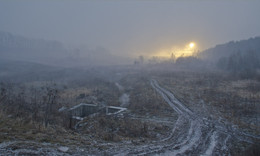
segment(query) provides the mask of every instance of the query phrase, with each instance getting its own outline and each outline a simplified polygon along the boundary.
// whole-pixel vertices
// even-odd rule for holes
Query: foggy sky
[[[108,49],[112,53],[122,55],[151,54],[162,49],[174,46],[180,47],[192,41],[198,44],[198,49],[203,50],[228,41],[246,39],[260,35],[260,22],[259,18],[260,12],[260,1],[240,1],[232,0],[226,1],[222,0],[217,2],[204,0],[186,1],[150,1],[146,0],[140,1],[71,1],[64,0],[48,1],[36,1],[4,0],[0,2],[0,31],[5,31],[24,36],[34,38],[41,38],[55,40],[75,45],[85,45],[91,48],[98,46],[102,46]]]

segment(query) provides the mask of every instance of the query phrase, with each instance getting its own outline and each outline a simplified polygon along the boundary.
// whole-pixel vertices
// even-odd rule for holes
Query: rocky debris
[[[62,146],[57,149],[62,152],[66,152],[70,149],[68,147]]]

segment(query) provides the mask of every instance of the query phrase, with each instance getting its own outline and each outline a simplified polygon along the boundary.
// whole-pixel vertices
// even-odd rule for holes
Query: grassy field
[[[211,116],[217,118],[221,117],[250,132],[256,134],[260,134],[260,123],[259,119],[260,103],[260,82],[255,80],[240,80],[234,79],[226,75],[215,74],[211,73],[180,72],[174,72],[170,74],[169,73],[162,76],[158,77],[158,79],[163,86],[167,88],[173,92],[177,97],[180,100],[190,108],[195,111],[202,114],[204,113],[213,115]]]
[[[9,95],[15,99],[25,102],[20,104],[27,104],[23,109],[32,109],[29,104],[34,104],[31,97],[37,96],[39,109],[37,120],[33,118],[33,112],[27,111],[18,115],[16,110],[2,103],[3,106],[0,114],[0,143],[11,141],[32,141],[40,143],[50,143],[56,146],[67,146],[71,148],[81,147],[89,151],[106,151],[110,146],[117,147],[122,147],[121,142],[130,142],[130,146],[144,145],[150,142],[158,140],[167,136],[177,119],[177,114],[173,110],[153,88],[150,83],[150,79],[155,79],[165,88],[171,91],[180,101],[194,112],[204,117],[238,126],[245,132],[257,135],[260,134],[259,120],[260,102],[260,82],[256,80],[246,80],[236,79],[221,73],[210,73],[186,71],[165,71],[161,72],[153,71],[148,72],[136,70],[137,71],[122,74],[116,81],[103,79],[77,80],[72,83],[57,83],[56,87],[58,91],[53,113],[50,117],[51,121],[46,128],[44,124],[44,111],[46,107],[39,105],[44,103],[44,96],[48,98],[48,87],[44,86],[45,83],[37,82],[36,86],[34,82],[27,83],[23,86],[34,86],[36,88],[45,88],[29,96],[34,89],[28,91],[25,87],[25,94],[18,93]],[[85,118],[77,129],[71,129],[66,125],[67,120],[62,112],[58,112],[59,108],[64,107],[68,108],[80,103],[90,103],[106,105],[120,106],[119,96],[124,93],[128,94],[130,100],[128,106],[128,110],[121,116],[106,116],[102,114],[95,116]],[[124,88],[120,90],[116,85],[117,82]],[[11,100],[12,106],[16,104],[14,100]],[[110,142],[114,145],[103,145]],[[7,108],[13,111],[8,111],[3,108]],[[21,145],[17,145],[17,149]]]

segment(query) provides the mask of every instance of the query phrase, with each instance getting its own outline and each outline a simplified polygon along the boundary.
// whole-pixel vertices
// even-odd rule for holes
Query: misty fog
[[[193,1],[187,0],[161,1],[157,0],[123,1],[109,0],[105,1],[57,0],[34,1],[2,0],[0,4],[0,155],[180,155],[260,155],[260,22],[257,18],[260,14],[260,2],[252,0],[246,1],[207,1],[201,0]]]

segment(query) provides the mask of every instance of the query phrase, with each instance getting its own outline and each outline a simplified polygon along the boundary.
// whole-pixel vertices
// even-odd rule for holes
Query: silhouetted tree
[[[172,52],[170,60],[171,62],[175,62],[176,57],[175,56]]]
[[[220,69],[228,71],[234,75],[243,78],[251,78],[255,76],[258,69],[260,69],[260,61],[259,54],[258,54],[254,51],[249,51],[243,54],[239,51],[238,52],[233,54],[228,57],[223,57],[218,60],[217,65]]]
[[[140,55],[139,58],[140,64],[143,64],[144,62],[144,56]]]
[[[58,96],[58,91],[55,87],[55,84],[54,83],[54,87],[48,87],[48,85],[45,89],[45,95],[43,96],[43,100],[45,104],[44,122],[45,127],[47,127],[50,122],[51,118],[51,115],[53,115],[53,109],[57,103],[56,100]]]

